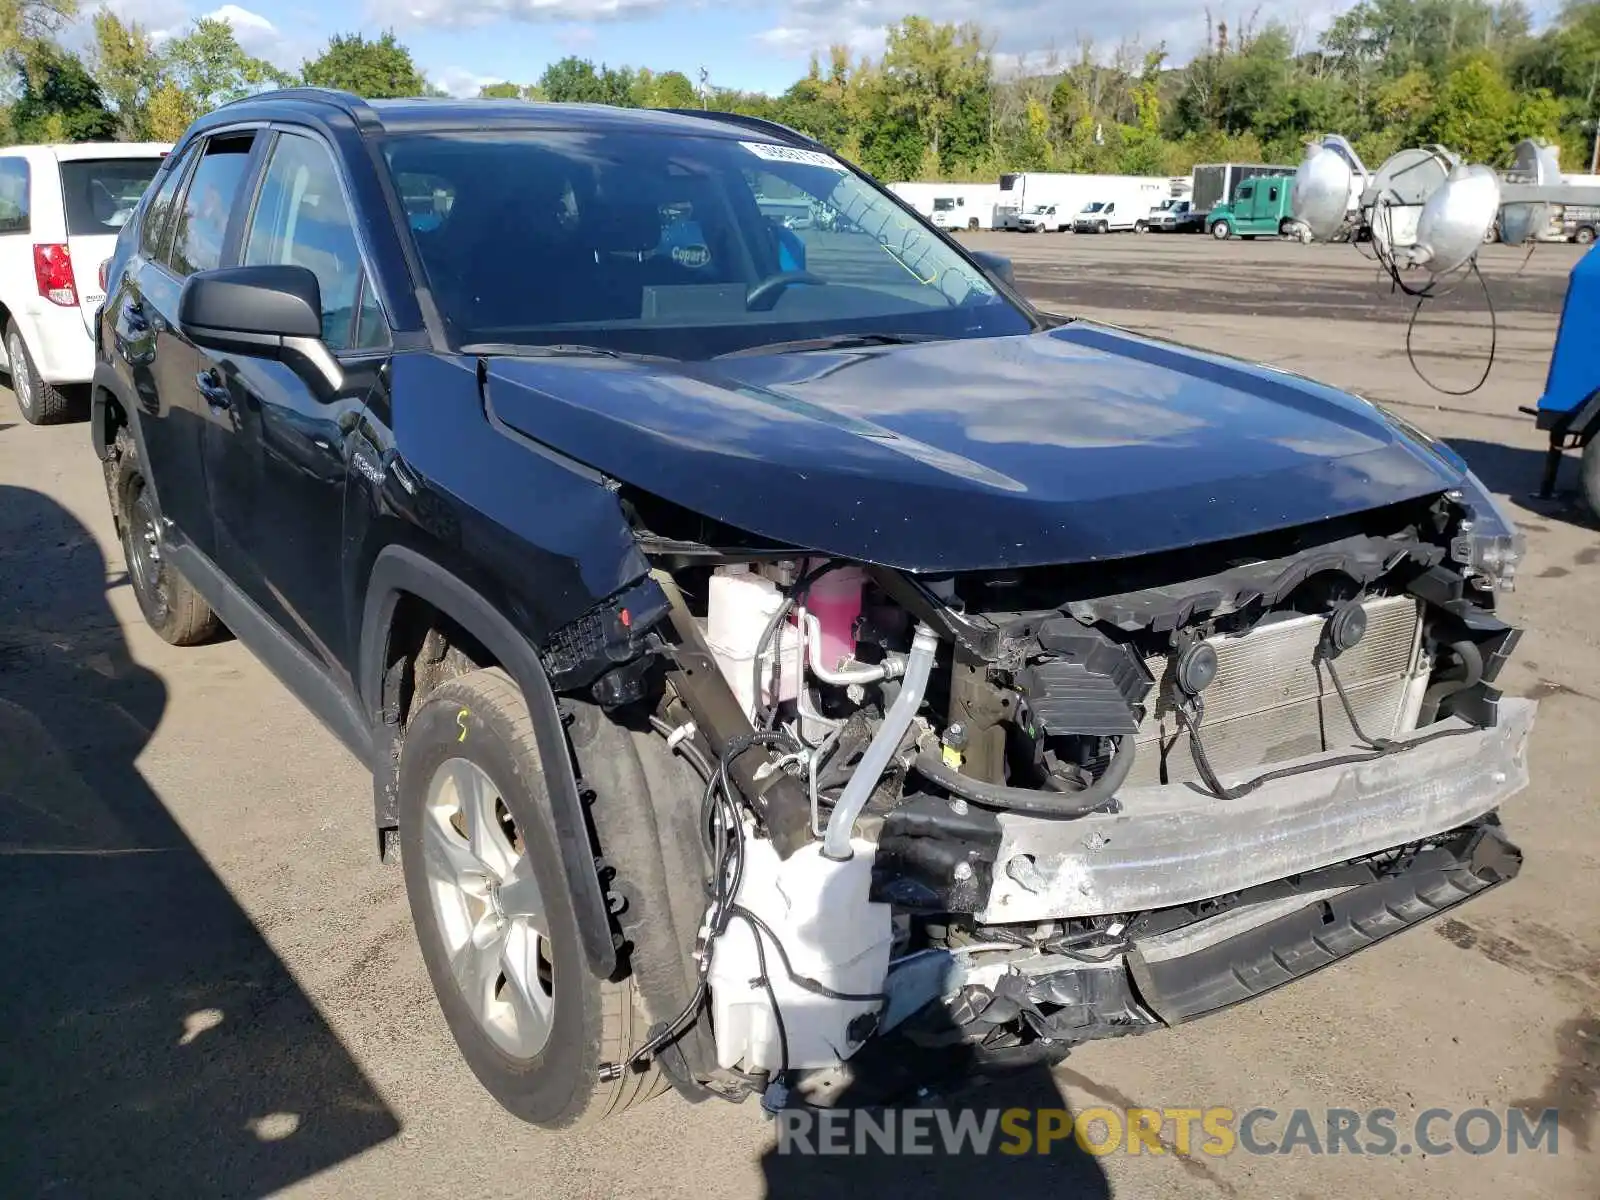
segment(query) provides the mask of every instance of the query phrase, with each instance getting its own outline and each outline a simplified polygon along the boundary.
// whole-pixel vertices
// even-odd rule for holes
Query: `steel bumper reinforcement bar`
[[[1118,810],[1067,821],[1003,814],[993,882],[979,920],[998,924],[1162,909],[1238,892],[1308,871],[1417,842],[1463,826],[1493,809],[1527,785],[1526,749],[1537,705],[1530,700],[1501,698],[1496,725],[1476,730],[1453,718],[1394,741],[1419,743],[1402,751],[1274,779],[1242,797],[1224,801],[1188,784],[1122,789],[1117,794]]]

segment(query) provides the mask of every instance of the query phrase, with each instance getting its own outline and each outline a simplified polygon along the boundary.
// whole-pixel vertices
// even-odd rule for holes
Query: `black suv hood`
[[[1044,333],[873,348],[762,355],[684,364],[589,358],[493,358],[488,365],[487,401],[495,417],[528,437],[650,493],[767,539],[834,555],[919,571],[994,569],[1121,557],[1237,537],[1363,511],[1454,487],[1462,473],[1360,399],[1279,370],[1185,349],[1102,326],[1075,323]]]

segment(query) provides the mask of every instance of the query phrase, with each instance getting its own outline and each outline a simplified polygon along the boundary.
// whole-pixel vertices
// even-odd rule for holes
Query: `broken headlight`
[[[1451,535],[1450,555],[1469,577],[1477,579],[1489,590],[1510,591],[1514,588],[1515,572],[1525,553],[1525,536],[1517,528],[1511,516],[1476,475],[1467,469],[1461,488],[1451,491],[1449,497],[1460,508],[1462,515]]]

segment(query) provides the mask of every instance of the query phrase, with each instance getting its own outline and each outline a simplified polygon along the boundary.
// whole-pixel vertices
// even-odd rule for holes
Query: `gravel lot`
[[[1597,808],[1600,653],[1593,617],[1600,534],[1572,501],[1534,502],[1542,440],[1516,408],[1539,395],[1574,249],[1488,247],[1483,268],[1500,319],[1498,359],[1487,387],[1463,398],[1431,392],[1406,363],[1406,299],[1392,296],[1353,248],[1163,236],[983,235],[969,242],[1013,255],[1022,287],[1046,306],[1269,362],[1362,392],[1451,441],[1524,520],[1531,549],[1509,611],[1529,628],[1507,687],[1542,699],[1529,789],[1504,818],[1528,857],[1521,878],[1456,913],[1251,1005],[1182,1029],[1083,1048],[1053,1075],[1010,1080],[969,1098],[973,1105],[1344,1108],[1562,1107],[1559,1153],[1388,1157],[1057,1153],[1049,1158],[805,1160],[772,1153],[772,1128],[755,1104],[690,1106],[672,1097],[591,1132],[551,1135],[518,1126],[481,1093],[450,1045],[420,965],[397,872],[375,862],[367,778],[327,733],[235,642],[182,651],[161,644],[139,620],[83,426],[32,429],[0,392],[0,1023],[0,1193],[9,1196],[418,1196],[812,1196],[845,1186],[890,1194],[1206,1197],[1434,1194],[1467,1197],[1595,1195],[1596,1088],[1600,1088],[1600,831]],[[1463,389],[1478,376],[1489,333],[1476,283],[1469,283],[1416,330],[1417,362],[1444,387]]]

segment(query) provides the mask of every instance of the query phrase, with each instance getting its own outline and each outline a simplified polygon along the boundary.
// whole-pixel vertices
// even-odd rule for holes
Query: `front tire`
[[[1109,231],[1109,226],[1107,222],[1103,221],[1098,224],[1098,232],[1101,234],[1107,234]]]
[[[5,343],[13,391],[24,420],[33,425],[59,424],[77,415],[76,406],[70,397],[40,376],[15,321],[9,321],[5,331]]]
[[[1592,228],[1585,226],[1580,228],[1575,232],[1574,239],[1575,243],[1579,245],[1586,246],[1591,244],[1595,241],[1596,235],[1596,231]]]
[[[1216,240],[1223,241],[1228,240],[1232,235],[1232,228],[1229,222],[1225,220],[1219,220],[1213,226],[1211,231],[1213,236]]]
[[[177,646],[192,646],[214,639],[222,628],[219,620],[184,575],[166,559],[162,520],[130,430],[125,425],[117,430],[110,459],[106,465],[106,481],[129,580],[147,623],[164,641]]]
[[[649,1022],[636,998],[632,978],[606,982],[593,977],[581,955],[577,920],[550,815],[550,801],[531,718],[517,685],[500,670],[480,670],[445,683],[427,695],[406,728],[399,770],[399,837],[405,882],[419,945],[447,1025],[468,1067],[501,1107],[526,1122],[548,1128],[566,1128],[617,1113],[663,1092],[668,1083],[652,1063],[603,1082],[598,1064],[623,1062],[646,1039]]]

